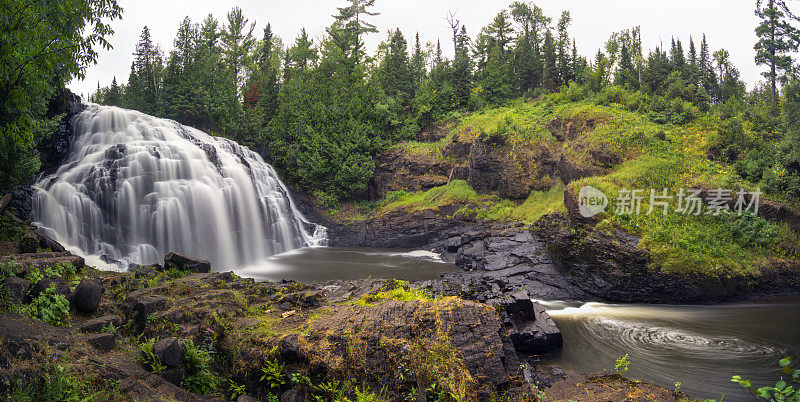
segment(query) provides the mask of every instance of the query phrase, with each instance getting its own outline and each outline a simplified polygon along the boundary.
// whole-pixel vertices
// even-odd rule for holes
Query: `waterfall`
[[[289,192],[276,173],[257,153],[230,140],[211,136],[201,131],[174,122],[119,108],[91,105],[71,121],[74,133],[67,162],[53,174],[38,181],[34,186],[33,213],[35,224],[71,251],[86,258],[89,264],[106,267],[126,268],[129,263],[146,264],[161,262],[166,253],[175,251],[211,261],[216,269],[230,269],[297,248],[322,245],[326,242],[326,228],[309,222],[297,208]]]

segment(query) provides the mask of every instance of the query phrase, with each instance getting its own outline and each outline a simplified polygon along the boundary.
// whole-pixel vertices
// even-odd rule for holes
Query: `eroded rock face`
[[[459,163],[439,158],[434,154],[410,152],[399,148],[393,148],[382,153],[377,159],[375,172],[370,184],[371,193],[377,198],[389,191],[422,191],[447,184],[449,180],[458,179],[466,179],[468,174],[468,168],[465,163]]]
[[[532,190],[544,190],[550,188],[556,183],[555,176],[556,171],[553,151],[544,143],[537,144],[536,148],[516,148],[501,138],[490,137],[485,134],[481,134],[472,145],[469,159],[470,169],[468,182],[478,193],[494,193],[504,198],[515,199],[524,199],[528,197]]]
[[[367,357],[365,371],[380,377],[390,377],[397,364],[389,356],[401,357],[405,354],[418,353],[445,354],[449,352],[435,350],[443,341],[442,336],[462,356],[464,365],[470,375],[489,393],[511,382],[509,375],[519,369],[519,362],[513,349],[509,344],[495,311],[475,302],[454,300],[449,302],[404,301],[384,301],[372,306],[340,305],[331,307],[331,313],[317,319],[309,328],[309,337],[323,337],[329,342],[343,342],[342,334],[353,334],[347,342],[358,344]],[[314,351],[303,350],[309,360],[314,359]],[[395,345],[383,340],[398,340]]]

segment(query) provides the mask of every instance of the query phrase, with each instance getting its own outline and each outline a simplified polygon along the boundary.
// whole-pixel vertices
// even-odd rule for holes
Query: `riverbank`
[[[40,268],[24,266],[3,280],[4,298],[0,327],[3,343],[0,354],[1,395],[35,398],[53,395],[92,396],[112,400],[178,399],[183,400],[247,399],[245,395],[262,400],[305,400],[309,398],[365,400],[400,400],[410,396],[418,400],[534,400],[551,385],[575,382],[571,387],[552,388],[583,390],[601,400],[633,392],[643,396],[659,395],[658,400],[674,400],[681,394],[607,374],[581,377],[527,363],[531,353],[545,353],[560,346],[560,334],[543,309],[525,296],[509,294],[482,303],[427,290],[405,282],[393,280],[342,281],[319,284],[257,282],[228,273],[191,272],[204,266],[171,257],[185,265],[145,266],[124,274],[63,265]],[[62,295],[67,304],[57,309],[38,300]],[[42,274],[34,286],[28,282]]]

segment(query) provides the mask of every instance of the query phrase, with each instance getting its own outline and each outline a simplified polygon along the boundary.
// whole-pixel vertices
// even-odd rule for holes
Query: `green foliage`
[[[137,359],[147,370],[157,374],[166,369],[166,367],[154,353],[154,346],[157,338],[150,338],[140,344],[139,347],[140,353]]]
[[[262,374],[259,380],[264,383],[271,390],[278,390],[287,384],[287,378],[284,372],[284,364],[279,362],[276,360],[270,360],[272,361],[267,361],[265,366],[261,367]]]
[[[192,392],[199,394],[207,394],[218,388],[220,380],[211,370],[211,360],[214,353],[209,344],[200,346],[196,346],[191,339],[184,340],[185,352],[183,362],[186,369],[186,373],[183,380],[183,386]]]
[[[6,382],[11,386],[9,394],[4,396],[10,401],[80,401],[96,400],[113,401],[122,401],[127,400],[122,393],[116,380],[110,381],[73,373],[56,362],[51,361],[36,369],[32,376],[18,377],[15,382],[13,377]]]
[[[2,169],[0,176],[0,192],[5,192],[32,177],[40,166],[34,147],[47,134],[53,131],[60,117],[49,119],[44,117],[47,110],[47,102],[64,84],[74,77],[83,77],[86,67],[96,61],[98,55],[96,45],[109,50],[111,46],[105,38],[113,34],[109,22],[121,16],[121,10],[116,1],[76,0],[67,0],[54,3],[18,0],[8,0],[3,3],[3,18],[0,18],[0,93],[0,165]]]
[[[32,316],[40,319],[49,324],[57,326],[65,326],[69,324],[70,318],[70,306],[69,302],[65,296],[56,292],[55,284],[51,284],[51,286],[42,292],[35,298],[31,302],[26,308],[27,312]]]
[[[615,371],[618,375],[622,376],[626,375],[625,374],[628,370],[628,366],[630,361],[629,356],[630,355],[626,354],[617,359],[615,362]]]
[[[393,288],[389,289],[383,289],[365,294],[360,298],[350,303],[352,304],[365,306],[374,304],[384,300],[409,301],[434,301],[437,299],[424,290],[416,288],[411,288],[409,283],[405,281],[394,280]]]
[[[0,239],[7,241],[19,243],[22,239],[29,229],[25,224],[16,221],[7,216],[0,214]]]
[[[772,401],[790,401],[795,402],[800,401],[800,369],[792,369],[791,359],[787,357],[778,361],[783,373],[790,377],[787,382],[782,376],[779,381],[773,386],[765,386],[756,389],[749,380],[744,379],[738,375],[733,376],[731,381],[739,384],[750,392],[756,396]]]

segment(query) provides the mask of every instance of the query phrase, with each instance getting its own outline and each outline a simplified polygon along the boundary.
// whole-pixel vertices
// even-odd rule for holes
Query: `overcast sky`
[[[712,49],[726,48],[750,88],[761,79],[759,67],[755,66],[753,45],[756,41],[754,30],[757,20],[754,14],[755,0],[537,0],[537,4],[556,22],[562,10],[570,10],[573,20],[570,32],[577,42],[581,55],[594,55],[612,32],[638,25],[642,26],[642,38],[646,49],[651,49],[662,42],[668,45],[673,35],[683,40],[684,48],[688,50],[689,37],[693,36],[698,46],[704,32]],[[97,85],[107,86],[115,75],[119,83],[127,82],[135,44],[144,25],[149,26],[154,39],[168,53],[179,24],[187,14],[194,22],[200,22],[210,12],[223,22],[227,11],[236,6],[242,7],[246,17],[257,22],[255,33],[259,39],[268,21],[286,44],[292,43],[303,26],[314,37],[319,37],[333,20],[332,16],[346,0],[180,0],[118,0],[124,9],[123,18],[112,23],[116,32],[110,41],[114,48],[100,53],[97,65],[91,66],[84,81],[74,81],[68,85],[76,93],[86,95],[96,89]],[[386,30],[399,27],[410,40],[418,31],[423,42],[435,42],[439,37],[447,55],[453,54],[445,18],[449,10],[456,12],[472,37],[511,1],[470,0],[377,0],[375,10],[382,14],[370,18],[381,32],[367,36],[366,43],[371,53],[386,36]],[[800,2],[790,0],[795,6],[800,13]]]

